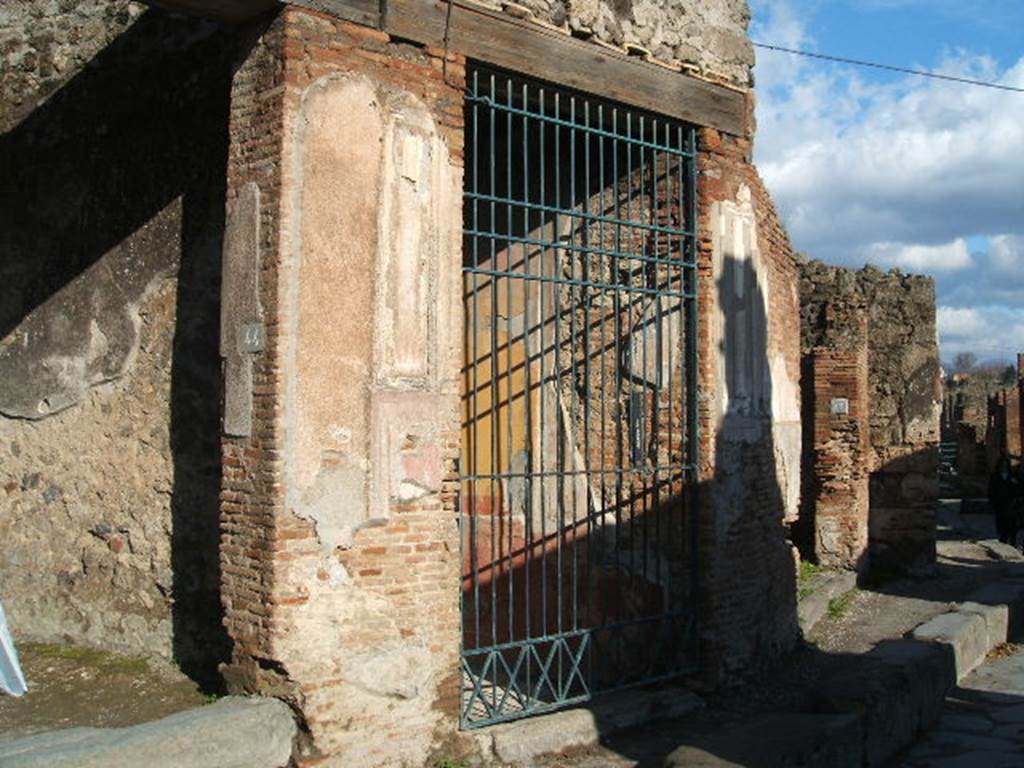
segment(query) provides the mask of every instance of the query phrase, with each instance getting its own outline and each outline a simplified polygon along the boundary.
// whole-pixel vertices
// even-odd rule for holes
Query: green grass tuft
[[[858,590],[854,589],[830,600],[828,606],[828,616],[833,619],[840,619],[846,614],[856,598]]]
[[[140,675],[149,672],[149,663],[145,657],[133,656],[123,656],[91,648],[67,644],[30,644],[26,647],[41,657],[72,661],[84,666],[94,667],[105,673],[132,675]]]
[[[821,567],[807,560],[800,560],[797,581],[799,599],[805,598],[814,592],[814,588],[809,583],[814,576],[822,571]]]
[[[807,560],[800,560],[798,580],[802,582],[807,581],[822,570],[821,567]]]

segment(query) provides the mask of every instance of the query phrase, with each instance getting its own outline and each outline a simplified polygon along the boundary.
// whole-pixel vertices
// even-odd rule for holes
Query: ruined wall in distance
[[[219,363],[216,343],[227,116],[233,37],[217,26],[117,0],[53,3],[32,0],[0,7],[0,305],[0,539],[0,591],[12,626],[20,637],[81,642],[129,652],[174,657],[196,675],[211,671],[227,651],[220,616],[216,544],[219,479]]]
[[[1001,455],[1005,453],[1014,465],[1024,459],[1024,444],[1022,426],[1022,392],[1020,386],[1002,388],[988,397],[987,418],[987,428],[985,432],[985,448],[986,466],[979,468],[980,473],[986,475],[994,470]]]
[[[829,314],[854,306],[867,314],[871,465],[869,529],[871,568],[910,570],[931,565],[935,555],[934,505],[938,494],[938,447],[941,407],[934,282],[930,277],[906,275],[896,270],[886,273],[870,266],[857,271],[805,259],[801,264],[801,342],[804,355],[823,343]]]

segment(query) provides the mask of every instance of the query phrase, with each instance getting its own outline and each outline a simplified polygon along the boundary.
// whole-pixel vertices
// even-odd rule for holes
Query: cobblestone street
[[[937,727],[910,750],[904,759],[895,763],[900,768],[1015,768],[1024,764],[1024,646],[1005,646],[1010,655],[993,654],[986,663],[968,676],[947,700],[944,713]]]

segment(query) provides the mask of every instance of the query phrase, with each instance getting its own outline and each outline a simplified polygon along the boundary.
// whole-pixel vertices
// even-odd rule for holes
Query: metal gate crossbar
[[[466,728],[499,722],[584,701],[602,691],[660,680],[694,669],[696,529],[686,504],[697,466],[697,143],[693,126],[507,73],[472,66],[467,90],[463,273],[465,306],[460,517],[462,564],[462,723]]]

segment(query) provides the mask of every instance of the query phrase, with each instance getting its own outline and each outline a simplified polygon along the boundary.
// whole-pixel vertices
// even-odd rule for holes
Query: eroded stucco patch
[[[355,531],[387,519],[390,505],[440,493],[443,470],[443,430],[450,422],[453,410],[441,393],[456,392],[451,372],[456,340],[452,295],[458,266],[447,263],[457,247],[457,227],[450,213],[459,206],[448,151],[427,108],[412,96],[383,87],[362,76],[329,76],[307,87],[294,131],[295,174],[300,188],[293,198],[295,249],[290,278],[293,309],[288,329],[290,365],[288,376],[287,435],[288,504],[293,513],[314,522],[325,550],[351,547]]]

